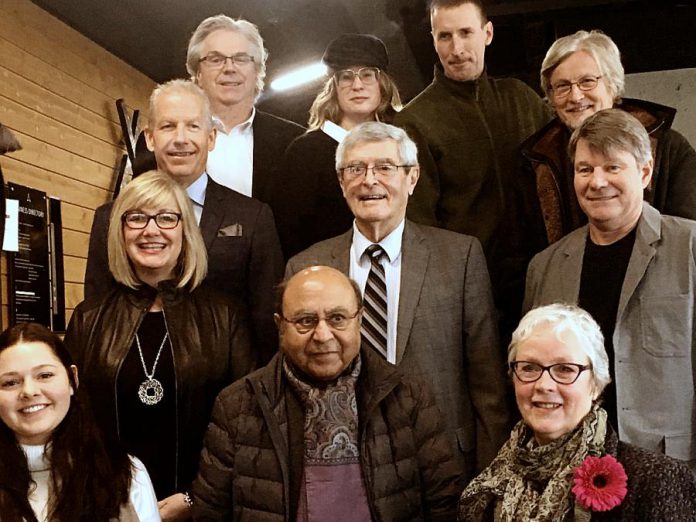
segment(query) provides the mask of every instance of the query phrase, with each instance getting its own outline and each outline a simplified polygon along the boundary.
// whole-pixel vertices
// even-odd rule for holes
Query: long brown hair
[[[48,346],[64,366],[74,392],[67,414],[52,434],[49,443],[51,447],[50,459],[51,467],[50,492],[48,518],[53,522],[82,522],[105,521],[118,517],[121,506],[127,503],[132,472],[129,458],[123,449],[116,447],[107,447],[102,434],[96,425],[85,393],[81,390],[71,369],[72,359],[60,338],[45,327],[35,323],[23,323],[5,330],[0,336],[0,352],[23,342],[38,342]],[[0,421],[0,517],[3,522],[37,522],[27,496],[33,485],[26,458],[13,432],[4,422]]]

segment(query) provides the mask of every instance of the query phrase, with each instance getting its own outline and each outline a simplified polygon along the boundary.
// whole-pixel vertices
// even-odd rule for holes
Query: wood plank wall
[[[115,103],[116,99],[123,98],[130,107],[147,110],[147,100],[155,82],[27,0],[1,0],[0,5],[0,122],[12,130],[23,146],[23,150],[0,157],[5,180],[36,188],[62,200],[66,304],[67,319],[83,297],[83,284],[89,234],[95,208],[111,199],[118,164],[124,151]],[[8,312],[6,256],[2,253],[2,327],[8,326]]]

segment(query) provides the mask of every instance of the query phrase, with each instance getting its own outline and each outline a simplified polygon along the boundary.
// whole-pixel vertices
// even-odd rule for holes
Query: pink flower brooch
[[[627,493],[627,476],[622,465],[612,455],[606,455],[602,457],[589,456],[584,459],[583,463],[574,470],[574,483],[572,490],[576,498],[577,503],[584,509],[594,511],[608,511],[621,504]]]

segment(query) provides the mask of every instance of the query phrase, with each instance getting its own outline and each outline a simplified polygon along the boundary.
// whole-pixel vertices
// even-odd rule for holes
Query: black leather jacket
[[[202,288],[197,289],[192,292],[175,288],[171,282],[163,282],[159,287],[172,348],[176,383],[177,466],[176,487],[179,492],[186,489],[195,477],[202,442],[215,398],[225,386],[249,373],[255,366],[255,357],[250,346],[246,314],[229,298]],[[142,319],[158,293],[151,286],[135,290],[119,285],[105,295],[83,301],[75,309],[65,337],[65,342],[79,368],[81,385],[87,387],[97,421],[108,437],[118,437],[119,425],[116,390],[118,374]]]

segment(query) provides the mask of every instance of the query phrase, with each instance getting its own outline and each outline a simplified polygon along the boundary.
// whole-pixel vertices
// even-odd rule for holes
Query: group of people
[[[153,90],[144,137],[151,156],[139,156],[140,173],[113,201],[96,210],[89,245],[84,301],[74,310],[64,342],[40,325],[17,325],[0,336],[0,519],[13,521],[174,520],[382,521],[431,520],[696,520],[696,362],[696,221],[696,151],[670,126],[675,111],[649,102],[623,99],[623,71],[617,46],[603,33],[582,31],[556,40],[546,55],[540,75],[548,104],[520,81],[487,77],[484,53],[494,34],[480,0],[433,0],[429,10],[438,62],[432,84],[402,109],[384,43],[372,35],[344,34],[330,43],[323,58],[331,72],[311,108],[308,130],[254,108],[263,87],[267,54],[255,25],[221,15],[203,20],[191,38],[186,62],[192,80],[171,80]]]

